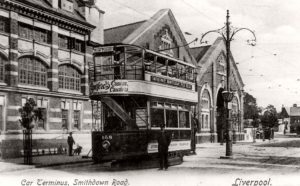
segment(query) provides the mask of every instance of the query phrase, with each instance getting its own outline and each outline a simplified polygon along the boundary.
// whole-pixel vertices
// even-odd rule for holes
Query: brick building
[[[198,131],[196,135],[198,143],[211,141],[212,142],[219,142],[223,141],[226,129],[225,106],[222,96],[222,92],[225,88],[226,82],[226,51],[225,44],[222,38],[218,38],[212,45],[208,46],[198,47],[190,49],[196,61],[199,68],[201,69],[197,79],[198,89],[198,104],[197,113],[199,121]],[[231,90],[235,93],[232,101],[229,106],[231,108],[230,112],[232,120],[234,138],[237,140],[244,140],[243,111],[243,90],[244,84],[238,70],[232,55],[231,54],[230,59],[231,70],[230,85]]]
[[[19,121],[20,115],[18,110],[25,103],[28,98],[33,98],[43,113],[43,120],[37,122],[33,132],[33,143],[36,148],[56,148],[58,144],[65,144],[67,131],[75,131],[74,139],[81,142],[90,141],[90,132],[92,128],[91,115],[91,105],[89,101],[88,72],[87,74],[88,65],[93,59],[93,48],[86,43],[103,43],[103,11],[96,7],[94,0],[1,0],[0,5],[0,109],[1,151],[3,157],[10,157],[19,156],[22,148],[22,129]]]

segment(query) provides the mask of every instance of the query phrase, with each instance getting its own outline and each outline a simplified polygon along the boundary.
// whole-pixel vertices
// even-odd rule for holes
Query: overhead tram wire
[[[121,3],[115,0],[112,0],[113,2],[124,7],[126,7],[126,8],[136,12],[137,13],[138,13],[145,16],[149,19],[152,19],[152,16],[149,15],[144,13],[144,12],[138,10],[123,3]]]
[[[221,24],[223,23],[219,20],[213,18],[205,14],[198,9],[193,6],[185,1],[186,0],[182,0],[180,1],[184,3],[184,4],[188,6],[192,9],[197,12],[201,15],[204,16],[214,22],[218,24],[218,26],[221,22]]]

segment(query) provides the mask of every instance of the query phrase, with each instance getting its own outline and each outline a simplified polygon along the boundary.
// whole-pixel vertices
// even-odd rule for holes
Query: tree
[[[268,105],[263,112],[263,114],[261,118],[261,120],[263,127],[267,127],[272,128],[278,125],[278,115],[276,109],[273,105]]]
[[[245,92],[244,101],[244,119],[252,119],[253,121],[252,125],[255,127],[258,127],[259,121],[259,114],[261,111],[260,107],[259,109],[256,102],[256,98],[255,98],[251,95],[249,93]]]
[[[36,104],[33,98],[29,98],[23,107],[19,109],[19,113],[21,114],[21,119],[19,120],[23,128],[27,129],[25,130],[31,130],[33,127],[34,129],[34,123],[38,120],[42,120],[43,118],[41,110],[42,109],[36,108]]]
[[[43,115],[41,111],[41,109],[36,108],[36,104],[33,98],[29,98],[31,99],[28,99],[23,107],[19,109],[21,116],[20,122],[22,127],[26,129],[24,130],[23,131],[23,138],[24,162],[26,164],[32,164],[32,128],[34,128],[35,121],[42,119],[43,119]]]

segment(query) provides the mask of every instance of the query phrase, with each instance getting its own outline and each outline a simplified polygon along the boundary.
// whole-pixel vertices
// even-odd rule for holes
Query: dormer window
[[[221,54],[220,54],[217,59],[218,67],[217,68],[219,69],[217,69],[219,73],[224,74],[224,76],[226,72],[226,68],[224,56]]]
[[[171,56],[175,55],[174,54],[173,50],[169,48],[172,48],[172,43],[173,41],[169,33],[169,30],[167,29],[165,29],[164,33],[161,37],[161,41],[160,43],[159,50],[163,51],[161,52]],[[166,50],[169,49],[171,50]]]
[[[60,8],[67,11],[72,12],[73,12],[74,6],[73,5],[73,1],[71,0],[60,0],[59,5]]]

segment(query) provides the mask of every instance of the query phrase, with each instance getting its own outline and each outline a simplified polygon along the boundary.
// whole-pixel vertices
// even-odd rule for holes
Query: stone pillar
[[[10,27],[9,44],[10,42],[9,51],[9,58],[8,62],[5,66],[5,72],[6,70],[5,78],[5,82],[6,82],[8,86],[17,86],[18,84],[18,14],[14,12],[10,12]]]
[[[88,63],[92,63],[93,65],[93,48],[89,46],[86,45],[86,50],[84,62],[84,73],[81,79],[81,89],[83,94],[85,95],[89,95],[89,84],[88,80],[89,80],[88,70],[89,68]]]
[[[240,102],[240,120],[241,124],[240,122],[241,126],[241,134],[243,134],[244,126],[244,93],[245,95],[244,90],[241,91]],[[244,140],[243,138],[242,140]]]
[[[202,107],[201,102],[201,92],[202,86],[197,83],[197,89],[198,97],[197,112],[198,126],[197,125],[198,130],[197,128],[197,133],[200,133],[201,131],[202,122],[201,117],[201,111]]]
[[[51,64],[49,69],[48,70],[48,87],[50,91],[52,91],[57,92],[59,87],[58,76],[58,63],[59,65],[58,56],[58,27],[54,25],[52,25],[51,30],[52,30],[51,35],[52,33],[51,53]]]

